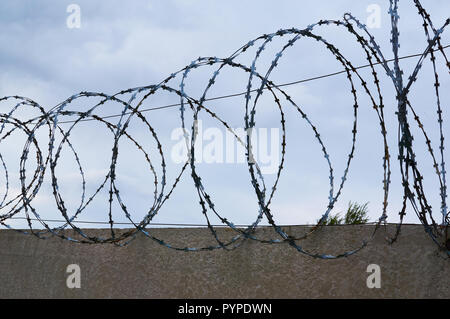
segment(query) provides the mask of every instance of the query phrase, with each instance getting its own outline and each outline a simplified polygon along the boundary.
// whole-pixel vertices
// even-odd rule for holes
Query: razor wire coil
[[[79,92],[48,110],[29,98],[18,96],[7,96],[0,99],[0,103],[12,102],[13,106],[8,113],[0,113],[0,144],[18,130],[28,136],[20,158],[20,177],[21,193],[9,200],[10,179],[6,163],[0,152],[0,160],[5,178],[5,193],[0,198],[0,225],[13,229],[7,222],[20,212],[24,212],[30,231],[20,231],[44,239],[54,236],[78,243],[111,243],[118,246],[126,246],[140,233],[168,248],[185,251],[196,251],[220,249],[231,250],[241,246],[247,239],[267,244],[288,244],[299,252],[315,258],[332,259],[349,256],[364,248],[382,225],[386,224],[391,175],[391,158],[384,113],[385,103],[380,86],[380,79],[374,65],[381,65],[393,83],[396,93],[397,106],[399,163],[403,189],[403,198],[399,223],[394,234],[388,236],[390,244],[397,240],[409,203],[433,241],[448,254],[448,229],[450,218],[447,202],[447,173],[445,169],[443,115],[439,77],[436,61],[439,54],[450,71],[450,65],[441,42],[441,35],[450,22],[448,18],[439,29],[434,26],[429,15],[418,0],[412,0],[422,20],[427,45],[410,76],[405,78],[399,64],[398,0],[390,0],[391,36],[393,59],[388,61],[366,26],[348,12],[341,20],[322,20],[303,29],[291,28],[260,36],[244,45],[227,58],[200,57],[157,84],[127,89],[112,95],[96,92]],[[278,85],[270,80],[270,76],[286,52],[304,37],[314,40],[327,50],[344,68],[353,102],[352,142],[342,176],[337,178],[324,142],[316,126],[303,109]],[[368,98],[379,122],[384,151],[382,159],[383,173],[383,206],[381,214],[370,237],[354,249],[333,255],[313,252],[302,247],[301,241],[320,228],[333,209],[344,188],[355,151],[358,128],[358,107],[357,82]],[[287,107],[292,107],[311,129],[327,163],[329,175],[328,206],[316,225],[300,236],[294,236],[277,224],[270,206],[283,170],[286,150],[286,138],[285,111]],[[202,112],[226,128],[245,149],[250,179],[258,201],[258,213],[252,225],[241,228],[224,217],[216,206],[199,173],[195,161],[196,124]],[[280,164],[272,187],[268,188],[260,168],[252,159],[252,138],[241,139],[225,121],[207,105],[209,92],[225,68],[242,71],[249,75],[245,93],[245,130],[256,128],[257,104],[264,92],[270,94],[279,112],[282,135]],[[189,170],[197,193],[201,212],[216,244],[205,247],[178,247],[154,236],[148,228],[166,201],[170,199],[182,176]],[[155,129],[143,114],[142,104],[158,91],[176,95],[179,99],[180,119],[189,156],[171,185],[167,180],[167,168],[162,144]],[[142,220],[137,223],[127,207],[116,182],[116,172],[119,150],[119,142],[124,139],[130,141],[143,155],[153,176],[154,186],[153,203]],[[69,138],[76,125],[84,121],[95,121],[107,128],[113,136],[113,146],[109,171],[91,196],[86,195],[86,178],[78,153]],[[430,139],[420,118],[409,100],[408,95],[427,56],[432,64],[440,140],[437,155],[433,150]],[[423,176],[419,169],[413,145],[413,138],[408,113],[412,116],[426,142],[440,186],[439,191],[442,219],[440,223],[435,220],[424,190]],[[82,181],[82,192],[79,206],[73,214],[69,212],[59,188],[56,170],[62,151],[66,146],[73,155]],[[375,90],[369,88],[369,80],[365,79],[337,47],[314,31],[321,27],[343,28],[353,37],[365,56]],[[102,190],[108,190],[110,237],[91,236],[76,225],[76,220]],[[35,208],[33,202],[43,185],[46,172],[51,175],[51,186],[57,208],[66,221],[61,226],[50,227]],[[132,119],[137,120],[144,126],[155,143],[161,166],[162,176],[158,175],[149,153],[127,130]],[[191,71],[205,66],[216,67],[200,98],[196,99],[185,92]],[[257,61],[274,38],[290,37],[276,54],[268,69],[263,72],[257,71]],[[118,234],[114,227],[112,201],[117,201],[122,211],[134,228]],[[279,237],[272,239],[261,239],[254,231],[264,217]],[[222,240],[210,220],[213,215],[237,234],[230,239]],[[108,102],[117,103],[123,109],[120,115],[102,117],[93,113]],[[69,109],[74,101],[98,97],[101,101],[83,112]],[[236,61],[239,56],[254,46],[257,52],[249,67]],[[46,156],[36,137],[38,131],[46,128],[49,139]],[[23,108],[30,108],[41,114],[23,121],[14,114]],[[31,147],[36,151],[36,166],[31,176],[26,169]],[[70,226],[80,237],[70,237],[62,231]],[[32,223],[35,219],[43,225],[43,230],[34,229]],[[192,115],[193,124],[189,127],[187,120],[188,113]],[[170,84],[180,76],[178,87]],[[65,116],[76,117],[73,121],[64,121]],[[61,123],[69,124],[68,128],[62,128]],[[56,136],[63,138],[56,144]],[[392,60],[393,68],[388,65]]]

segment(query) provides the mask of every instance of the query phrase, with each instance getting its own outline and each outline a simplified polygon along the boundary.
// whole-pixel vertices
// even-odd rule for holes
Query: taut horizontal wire
[[[208,224],[183,223],[152,223],[147,226],[176,226],[199,227],[208,227]],[[105,221],[85,221],[79,220],[81,221],[73,221],[73,223],[88,224],[98,224],[109,225],[109,222]],[[316,226],[313,224],[287,224],[278,226],[282,227],[295,227],[299,226],[312,227]],[[41,221],[50,222],[54,222],[65,223],[68,222],[64,220],[52,219],[41,219]],[[119,225],[135,225],[130,222],[114,222],[114,224]],[[27,220],[27,217],[13,217],[9,220]],[[245,228],[249,227],[252,225],[242,224],[235,224],[236,227],[240,227]],[[210,224],[211,226],[216,227],[229,227],[223,224]],[[259,223],[258,227],[272,227],[271,225],[267,224],[268,225],[260,224]],[[372,225],[376,224],[376,222],[368,222],[363,225]],[[328,225],[331,226],[345,226],[348,224],[337,224],[335,225]],[[40,221],[39,219],[31,218],[28,220],[36,221]],[[397,225],[394,223],[386,223],[386,225]],[[412,225],[422,225],[420,224],[409,224]]]
[[[335,72],[295,81],[273,86],[275,88],[279,88],[307,82],[313,81],[346,73],[346,70],[342,70]],[[140,112],[146,112],[164,109],[176,107],[181,105],[181,103],[173,103],[175,104],[170,104],[159,106],[141,109]],[[241,93],[236,93],[214,97],[205,99],[205,101],[211,101],[241,96],[247,94],[247,92],[239,92]],[[422,55],[422,53],[418,53],[400,57],[399,56],[398,60],[409,59],[414,57],[418,57]],[[103,116],[99,118],[106,119],[113,118],[122,116],[122,114],[115,114],[113,115]],[[370,64],[365,64],[354,68],[357,70],[370,67]],[[96,121],[92,117],[78,121],[81,122]],[[61,121],[57,123],[62,124],[74,123],[74,120],[69,120],[67,121]],[[376,62],[371,65],[378,65],[382,64],[382,62]],[[443,49],[446,49],[450,47],[450,43],[449,45],[443,46]],[[385,62],[391,62],[395,61],[395,59],[389,59]],[[253,93],[257,91],[257,88],[249,91]],[[124,114],[127,115],[131,114],[131,111]],[[433,50],[435,53],[438,49]],[[268,90],[265,87],[264,90]]]

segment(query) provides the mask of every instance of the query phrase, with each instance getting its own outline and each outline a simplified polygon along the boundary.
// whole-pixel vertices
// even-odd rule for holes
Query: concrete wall
[[[379,232],[374,241],[356,255],[338,260],[317,260],[303,255],[286,245],[266,245],[249,240],[235,251],[178,252],[161,246],[141,235],[125,249],[108,245],[84,245],[72,243],[55,238],[43,240],[6,230],[0,231],[0,298],[55,298],[117,298],[128,297],[163,298],[378,298],[450,298],[450,261],[434,244],[423,230],[422,226],[411,225],[403,227],[398,243],[391,246],[384,241],[383,229]],[[334,253],[357,246],[372,231],[373,226],[354,226],[327,227],[318,231],[304,242],[304,246],[321,252]],[[207,229],[155,229],[153,233],[174,244],[200,244],[211,243],[210,234]],[[66,267],[70,264],[78,264],[81,268],[81,289],[69,289],[66,285]],[[381,266],[381,289],[369,289],[366,284],[368,264],[374,264]],[[275,236],[271,229],[261,228],[257,233],[261,236]],[[233,232],[227,229],[219,229],[220,236],[233,236]],[[296,227],[289,230],[296,234],[303,233],[303,227]],[[89,230],[97,234],[107,230]],[[391,225],[389,231],[394,231]]]

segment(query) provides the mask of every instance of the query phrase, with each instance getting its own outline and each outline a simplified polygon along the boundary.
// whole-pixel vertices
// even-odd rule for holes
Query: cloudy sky
[[[79,91],[103,92],[111,95],[128,88],[156,84],[199,57],[227,57],[250,40],[264,34],[291,27],[302,29],[322,19],[339,19],[348,11],[365,23],[370,16],[369,6],[375,4],[381,9],[379,28],[370,29],[387,57],[391,59],[389,1],[199,1],[189,0],[167,1],[31,1],[1,1],[0,6],[0,96],[18,95],[29,97],[48,110]],[[310,127],[288,103],[284,103],[287,131],[286,162],[271,207],[276,221],[282,224],[312,224],[324,213],[328,203],[329,175],[327,163]],[[331,158],[336,184],[340,181],[351,146],[354,103],[346,76],[341,74],[329,78],[283,87],[317,127]],[[345,187],[333,213],[343,212],[349,201],[368,202],[372,221],[380,217],[383,197],[382,182],[383,145],[378,121],[369,100],[357,82],[359,108],[356,150]],[[198,163],[198,171],[219,212],[237,224],[253,223],[258,210],[246,163],[204,163]],[[154,180],[143,153],[127,139],[120,144],[117,180],[121,196],[136,222],[146,214],[153,202]],[[86,199],[95,192],[107,173],[111,158],[112,134],[101,122],[80,123],[73,128],[70,140],[80,159],[86,181]],[[287,51],[269,78],[279,84],[341,71],[343,67],[323,46],[310,39],[302,39]],[[161,209],[154,221],[160,223],[205,223],[190,172],[186,171],[174,193]],[[389,143],[392,157],[392,181],[388,212],[390,222],[397,222],[402,198],[397,153],[397,129],[393,83],[378,66],[385,101]],[[144,113],[148,122],[155,130],[162,145],[167,166],[167,191],[183,167],[170,156],[179,141],[171,138],[181,124],[178,106]],[[431,63],[427,61],[410,97],[437,151],[439,139]],[[427,44],[420,20],[412,1],[400,1],[400,56],[422,52]],[[80,204],[82,180],[73,154],[66,144],[56,171],[61,193],[71,216]],[[9,198],[14,198],[20,190],[19,161],[26,139],[22,133],[16,132],[0,143],[0,148],[9,172]],[[317,27],[316,33],[335,45],[354,66],[366,64],[364,52],[344,29],[333,26]],[[269,137],[277,140],[276,147],[267,146],[274,161],[280,158],[280,114],[270,95],[265,94],[257,106],[256,127],[279,132]],[[414,126],[416,150],[425,179],[426,193],[439,220],[439,188],[423,138]],[[244,128],[245,100],[242,96],[208,102],[207,106],[235,129]],[[227,68],[208,93],[208,98],[246,91],[248,76],[241,69]],[[129,132],[149,155],[161,180],[161,160],[149,129],[138,120],[132,120]],[[53,198],[49,172],[33,204],[43,219],[62,219]],[[84,221],[108,221],[108,188],[102,190],[78,218]],[[206,67],[191,72],[186,84],[186,93],[198,99],[216,68]],[[449,1],[422,1],[436,26],[440,27],[450,11]],[[263,75],[276,54],[292,36],[272,41],[256,67]],[[444,118],[448,119],[448,71],[439,57],[437,66],[440,73]],[[142,109],[178,103],[177,95],[161,92],[146,100]],[[203,112],[200,116],[204,133],[214,131],[226,139],[225,128]],[[81,99],[70,105],[69,110],[85,111],[99,102],[98,98]],[[118,114],[123,110],[119,104],[109,103],[95,111],[100,115]],[[80,28],[71,28],[71,13],[67,9],[73,3],[80,8]],[[254,47],[236,60],[250,67],[256,51]],[[128,221],[116,203],[112,204],[114,220],[124,222]],[[43,127],[37,134],[45,157],[47,150],[46,132]],[[418,58],[401,60],[406,77]],[[23,120],[37,114],[23,109],[15,115]],[[15,103],[1,102],[1,113],[8,113]],[[276,175],[269,173],[264,175],[269,190]],[[417,223],[417,218],[409,208],[406,222]],[[26,167],[31,176],[35,166],[31,155]],[[10,226],[23,227],[23,220],[10,220]],[[443,45],[450,44],[448,31],[441,36]],[[360,73],[370,81],[370,70],[363,69]],[[1,193],[5,192],[5,176],[2,170]],[[178,90],[179,77],[169,84]],[[192,113],[186,115],[190,126]],[[444,132],[448,131],[448,123],[444,122]],[[67,130],[71,124],[61,124]],[[3,206],[1,215],[9,209]],[[63,121],[76,119],[68,116]]]

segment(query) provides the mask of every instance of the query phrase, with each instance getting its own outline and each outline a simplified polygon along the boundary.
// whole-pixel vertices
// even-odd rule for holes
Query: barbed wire
[[[433,241],[450,255],[448,230],[449,220],[444,149],[444,136],[439,77],[436,62],[439,53],[449,70],[450,65],[441,42],[441,35],[450,22],[448,18],[440,28],[435,28],[429,15],[417,0],[413,1],[422,20],[427,45],[409,78],[405,78],[399,64],[399,58],[398,0],[390,0],[392,60],[385,59],[380,47],[365,25],[352,15],[346,12],[342,20],[322,20],[303,29],[291,28],[260,36],[244,45],[227,58],[201,57],[157,84],[123,90],[113,95],[96,92],[79,92],[48,110],[29,98],[18,96],[7,96],[0,99],[0,103],[13,102],[9,113],[1,113],[0,144],[16,132],[23,132],[27,137],[19,163],[20,194],[9,198],[10,183],[6,162],[0,152],[0,160],[5,176],[5,192],[0,203],[0,225],[43,239],[55,236],[77,243],[111,243],[118,246],[128,245],[139,233],[169,248],[185,251],[198,251],[220,249],[230,250],[238,248],[246,239],[268,244],[288,244],[299,252],[315,258],[332,259],[350,256],[365,247],[382,225],[387,225],[387,212],[391,175],[391,162],[384,111],[385,105],[375,65],[381,65],[393,83],[396,93],[397,106],[399,163],[403,190],[403,200],[399,223],[394,234],[387,234],[390,244],[397,240],[409,203]],[[342,176],[337,181],[329,154],[316,126],[303,109],[281,88],[301,81],[277,85],[268,78],[283,56],[298,40],[306,38],[314,40],[332,54],[345,70],[333,74],[345,74],[349,83],[353,104],[352,142]],[[361,86],[378,118],[383,146],[383,209],[371,235],[356,248],[336,254],[318,253],[305,249],[300,243],[324,224],[343,190],[356,148],[359,103],[356,82]],[[286,145],[285,104],[296,111],[309,127],[320,146],[328,167],[329,177],[328,205],[318,222],[300,236],[294,236],[276,222],[270,206],[278,185],[285,161]],[[195,151],[200,114],[206,114],[224,126],[245,149],[251,183],[257,197],[258,213],[253,223],[242,228],[225,218],[216,206],[196,167]],[[270,95],[279,111],[281,130],[281,159],[272,188],[267,187],[259,165],[253,160],[252,141],[249,135],[241,140],[228,123],[206,105],[209,100],[244,95],[245,109],[244,123],[247,131],[255,128],[258,102],[265,91]],[[207,227],[216,243],[205,247],[187,247],[175,246],[151,234],[148,226],[158,224],[151,221],[170,198],[184,173],[189,169]],[[180,99],[179,103],[152,109],[179,106],[181,124],[189,157],[177,174],[172,186],[167,182],[167,166],[162,145],[156,131],[143,114],[143,103],[158,91],[173,94]],[[141,221],[135,221],[124,201],[116,182],[119,144],[124,139],[130,141],[145,158],[154,181],[153,203]],[[86,120],[100,122],[114,135],[110,169],[92,196],[87,196],[85,174],[78,154],[69,138],[77,124]],[[428,135],[408,96],[427,56],[429,57],[433,70],[440,139],[439,154],[435,155]],[[436,222],[424,191],[423,176],[419,169],[413,145],[413,137],[408,116],[409,110],[424,137],[438,178],[442,220],[440,224]],[[65,147],[73,154],[82,180],[82,192],[79,207],[70,213],[59,188],[56,167]],[[108,190],[108,211],[109,237],[92,236],[76,225],[79,216],[102,190]],[[321,27],[343,28],[352,36],[360,47],[368,63],[355,68],[336,46],[314,32]],[[206,98],[222,71],[229,68],[249,74],[245,93],[212,98]],[[64,219],[64,225],[50,227],[46,222],[53,221],[41,217],[32,203],[43,186],[45,174],[50,174],[51,187],[57,208]],[[127,130],[132,119],[138,120],[146,129],[155,143],[161,169],[160,177],[148,152]],[[185,88],[191,72],[206,66],[217,66],[200,98],[196,99],[186,93]],[[264,72],[257,72],[256,64],[262,53],[271,43],[274,38],[290,37]],[[134,228],[118,233],[114,226],[120,224],[113,219],[113,202],[117,203],[127,219]],[[108,102],[117,103],[122,109],[122,114],[102,117],[93,113]],[[260,238],[255,231],[264,217],[279,237],[271,239]],[[84,112],[69,109],[71,103],[89,98],[101,100]],[[211,223],[212,216],[236,233],[231,239],[221,238],[216,230],[217,225]],[[19,212],[24,212],[29,231],[17,230],[8,224]],[[237,62],[237,58],[254,46],[257,51],[249,67]],[[48,136],[47,155],[41,149],[37,138],[38,132],[45,129]],[[24,108],[34,110],[41,115],[23,120],[14,115]],[[31,148],[35,149],[36,167],[32,174],[27,174],[27,165]],[[370,89],[368,83],[357,70],[370,67],[374,89]],[[73,229],[79,237],[70,236],[63,231],[68,228]],[[44,229],[34,229],[32,221],[38,221]],[[188,111],[192,116],[192,126],[187,123]],[[171,84],[176,79],[180,80],[177,88]],[[61,120],[65,117],[76,117],[76,120]],[[60,127],[62,123],[71,125],[67,128]],[[110,122],[110,118],[118,118],[115,123]],[[393,69],[388,65],[393,62]]]

